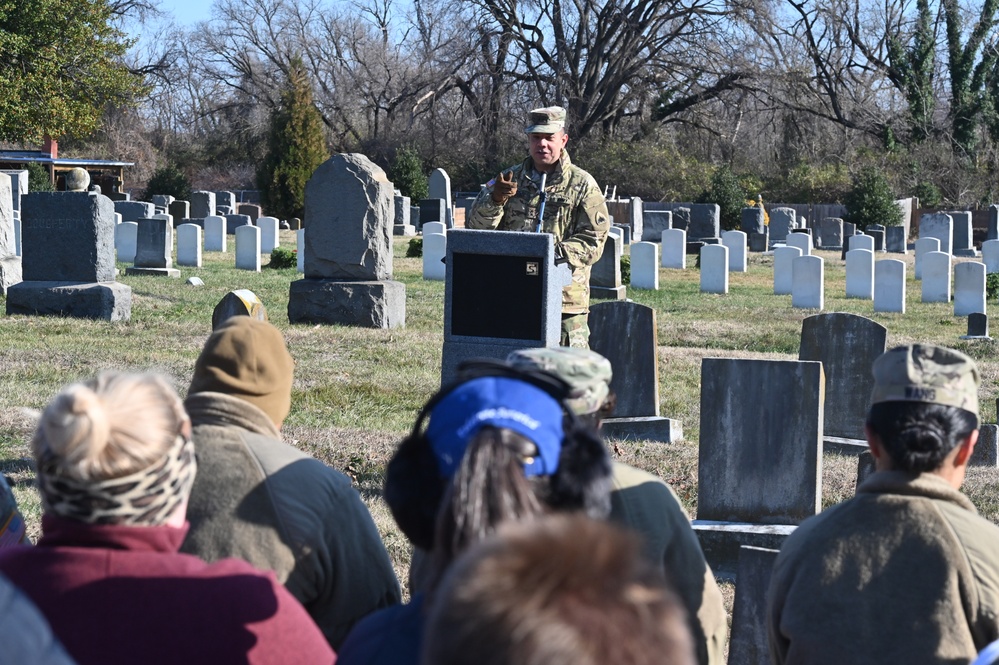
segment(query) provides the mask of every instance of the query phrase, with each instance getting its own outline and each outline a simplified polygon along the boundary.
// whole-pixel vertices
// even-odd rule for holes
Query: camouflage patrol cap
[[[529,116],[529,126],[525,128],[525,133],[530,134],[534,133],[541,134],[552,134],[556,133],[564,128],[566,117],[566,110],[559,105],[531,110]]]
[[[948,348],[932,345],[916,344],[894,348],[882,355],[872,364],[875,383],[871,401],[872,405],[883,402],[904,401],[929,403],[957,407],[979,415],[978,389],[980,376],[975,362],[965,354]]]
[[[565,400],[566,405],[577,415],[585,415],[598,411],[610,393],[609,384],[612,378],[612,369],[610,361],[598,353],[587,349],[563,347],[555,348],[532,348],[515,351],[508,355],[506,361],[514,368],[537,369],[554,374],[570,384],[573,390],[571,396]]]

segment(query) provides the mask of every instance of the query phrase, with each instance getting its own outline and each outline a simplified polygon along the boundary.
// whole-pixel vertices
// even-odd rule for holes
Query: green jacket
[[[872,474],[858,489],[857,496],[803,522],[785,542],[776,561],[770,587],[767,619],[772,659],[774,664],[853,665],[896,663],[921,664],[969,663],[979,650],[999,637],[999,527],[979,516],[970,501],[937,475],[889,471]]]
[[[610,224],[610,219],[605,200],[596,182],[590,174],[572,164],[567,152],[563,150],[555,171],[547,177],[545,189],[547,194],[542,231],[553,234],[556,243],[561,243],[563,251],[572,270],[572,283],[563,290],[563,314],[588,313],[590,268],[601,256]],[[466,220],[466,228],[532,232],[536,229],[539,204],[539,184],[532,176],[540,178],[534,168],[532,159],[528,158],[522,163],[511,168],[518,186],[517,194],[501,207],[492,201],[492,181],[480,192]]]
[[[280,434],[267,415],[255,406],[233,396],[205,391],[189,396],[184,404],[192,420],[198,467],[187,515],[191,528],[181,550],[211,562],[230,557],[242,559],[261,569],[270,570],[302,604],[336,650],[355,622],[373,611],[400,602],[400,590],[389,558],[370,514],[347,477],[306,454],[280,441]]]

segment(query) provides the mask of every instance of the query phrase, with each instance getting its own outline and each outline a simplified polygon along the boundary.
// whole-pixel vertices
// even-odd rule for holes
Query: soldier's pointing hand
[[[498,175],[494,182],[491,196],[495,204],[501,206],[505,205],[507,201],[517,193],[517,185],[512,170]]]

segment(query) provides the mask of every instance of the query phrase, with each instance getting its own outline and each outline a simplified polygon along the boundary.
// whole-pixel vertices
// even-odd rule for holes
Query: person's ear
[[[876,461],[880,461],[886,454],[882,443],[879,436],[867,425],[865,423],[864,428],[865,436],[867,440],[870,452]]]
[[[973,452],[979,438],[979,430],[975,429],[959,446],[954,461],[955,467],[966,466]]]

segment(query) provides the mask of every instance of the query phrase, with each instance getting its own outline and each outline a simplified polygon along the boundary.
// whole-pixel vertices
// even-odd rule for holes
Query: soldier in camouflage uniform
[[[537,230],[542,173],[548,175],[545,185],[546,201],[540,230],[553,234],[556,245],[556,263],[566,261],[572,269],[572,283],[563,289],[561,345],[587,348],[589,335],[588,320],[590,267],[601,257],[610,222],[605,200],[593,177],[573,164],[564,148],[568,140],[564,127],[566,112],[560,107],[546,107],[530,112],[530,124],[525,131],[530,137],[530,157],[489,182],[477,198],[466,221],[466,228],[533,232]]]

